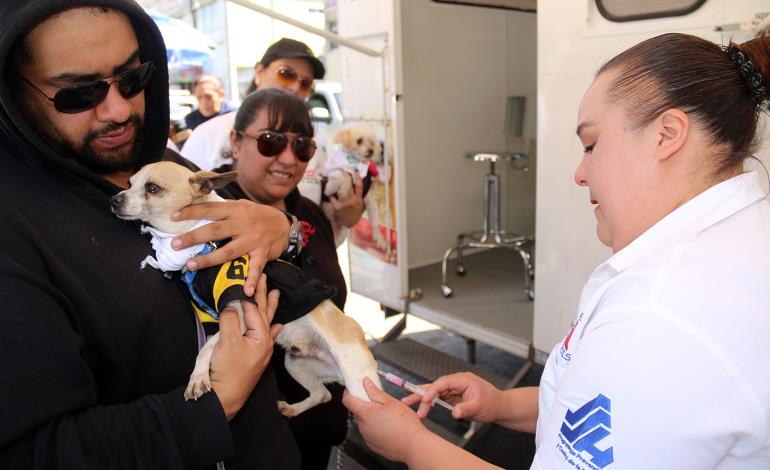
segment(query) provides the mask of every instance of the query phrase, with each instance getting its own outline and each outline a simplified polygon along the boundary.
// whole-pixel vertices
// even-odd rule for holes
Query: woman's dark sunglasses
[[[301,89],[305,92],[310,92],[312,89],[315,81],[311,78],[306,77],[302,78],[299,78],[298,74],[293,68],[284,65],[279,68],[276,73],[279,79],[287,85],[296,82],[298,82]]]
[[[311,137],[303,136],[297,136],[292,139],[284,133],[275,131],[262,131],[258,136],[252,136],[241,131],[236,131],[239,135],[255,140],[260,154],[266,157],[272,157],[278,155],[286,149],[290,141],[292,150],[296,158],[303,163],[309,161],[313,156],[316,150],[316,145],[314,141]]]
[[[52,97],[47,96],[43,91],[26,78],[20,75],[23,80],[47,99],[53,103],[58,112],[71,114],[82,112],[93,108],[100,104],[106,97],[112,83],[117,83],[118,92],[126,99],[132,98],[144,90],[148,83],[155,69],[153,62],[148,61],[130,70],[102,79],[62,88]]]

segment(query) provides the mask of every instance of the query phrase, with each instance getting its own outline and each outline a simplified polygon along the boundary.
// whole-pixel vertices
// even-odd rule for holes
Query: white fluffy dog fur
[[[284,416],[295,416],[312,407],[330,400],[332,396],[323,383],[336,382],[344,384],[353,396],[369,401],[362,382],[365,376],[381,387],[377,371],[377,364],[366,344],[363,331],[356,321],[348,317],[329,300],[325,300],[304,316],[285,325],[275,341],[287,350],[285,358],[286,368],[293,378],[310,392],[305,400],[292,404],[281,401],[277,405]],[[170,162],[160,162],[145,166],[130,179],[131,187],[112,198],[112,211],[123,220],[142,220],[160,231],[175,235],[189,231],[198,221],[171,221],[170,215],[186,205],[223,200],[213,191],[234,179],[235,173],[221,175],[203,171],[195,173],[180,165]],[[185,395],[186,399],[196,399],[211,389],[209,369],[212,354],[219,337],[218,333],[211,336],[199,353]],[[230,303],[238,310],[241,320],[241,330],[245,331],[240,300]]]

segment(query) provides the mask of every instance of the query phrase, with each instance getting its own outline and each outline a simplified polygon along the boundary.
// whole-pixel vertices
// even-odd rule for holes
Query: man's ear
[[[190,183],[194,190],[200,195],[205,195],[210,193],[214,190],[222,188],[237,179],[237,172],[233,171],[220,174],[208,171],[199,171],[190,178]]]
[[[679,152],[687,141],[691,124],[688,115],[680,109],[672,108],[665,111],[656,119],[658,139],[656,151],[658,160],[665,160]]]

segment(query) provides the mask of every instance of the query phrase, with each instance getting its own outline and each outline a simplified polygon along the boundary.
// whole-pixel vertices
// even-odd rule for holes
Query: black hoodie
[[[33,133],[15,106],[6,82],[8,53],[16,38],[51,14],[76,5],[107,6],[124,12],[130,18],[139,39],[141,61],[152,60],[158,66],[145,92],[146,111],[141,164],[159,160],[164,152],[168,126],[168,78],[165,49],[158,29],[142,9],[130,0],[28,0],[0,2],[0,220],[0,373],[0,468],[39,469],[173,469],[206,467],[224,459],[227,468],[297,468],[297,450],[285,420],[277,413],[275,375],[269,368],[238,415],[228,424],[215,393],[208,393],[196,402],[184,402],[183,393],[197,353],[196,323],[185,291],[179,279],[167,279],[156,269],[139,269],[139,262],[151,253],[150,243],[135,223],[121,221],[110,212],[109,198],[121,189],[55,152]]]

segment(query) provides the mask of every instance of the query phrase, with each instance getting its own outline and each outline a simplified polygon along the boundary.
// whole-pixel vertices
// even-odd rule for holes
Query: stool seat
[[[498,162],[520,160],[518,159],[526,158],[526,155],[520,153],[506,152],[497,153],[489,152],[467,152],[464,157],[477,162],[487,162],[494,163]]]
[[[442,279],[441,292],[444,297],[450,297],[453,292],[447,281],[447,264],[452,253],[457,252],[457,264],[456,271],[458,275],[465,275],[465,269],[463,263],[463,250],[470,248],[494,248],[503,247],[515,250],[521,257],[525,268],[524,277],[524,291],[530,300],[534,300],[534,292],[530,285],[530,281],[534,278],[534,271],[529,250],[534,240],[528,237],[500,230],[501,210],[500,201],[499,178],[495,171],[495,163],[509,161],[517,162],[526,161],[527,155],[519,153],[507,152],[467,152],[464,157],[476,162],[489,163],[490,167],[489,173],[484,176],[484,208],[483,229],[479,231],[464,232],[458,235],[456,245],[446,250],[442,258]],[[519,167],[525,171],[527,166]]]

